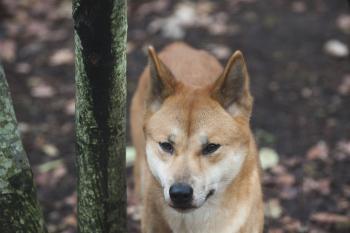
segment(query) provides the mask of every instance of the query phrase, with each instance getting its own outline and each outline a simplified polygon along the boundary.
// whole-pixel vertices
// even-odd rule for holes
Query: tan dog
[[[183,43],[174,43],[164,49],[158,56],[153,48],[149,47],[150,63],[141,76],[137,90],[132,101],[131,114],[132,137],[137,153],[135,168],[135,180],[136,190],[142,194],[143,211],[142,216],[142,233],[233,233],[237,232],[252,233],[263,232],[263,207],[260,177],[260,166],[255,143],[250,128],[250,116],[252,108],[252,99],[249,89],[249,77],[242,53],[238,51],[233,54],[224,70],[215,58],[206,52],[194,49]]]

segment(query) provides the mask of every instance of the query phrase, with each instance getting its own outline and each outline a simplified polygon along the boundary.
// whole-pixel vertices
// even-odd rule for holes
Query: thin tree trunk
[[[36,196],[36,189],[34,185],[32,171],[21,141],[17,125],[17,121],[15,115],[9,90],[2,67],[0,66],[0,228],[1,233],[26,232],[31,233],[39,233],[46,232],[44,225],[41,211]]]
[[[76,144],[78,179],[78,226],[79,232],[97,233],[114,232],[126,233],[126,197],[125,164],[125,115],[126,93],[126,37],[127,33],[126,0],[73,0],[73,13],[75,33],[76,71]]]

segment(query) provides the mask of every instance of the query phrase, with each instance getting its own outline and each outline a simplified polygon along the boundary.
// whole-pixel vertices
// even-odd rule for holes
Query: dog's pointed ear
[[[240,51],[236,51],[230,58],[226,65],[223,72],[214,84],[212,92],[213,97],[221,103],[221,104],[230,114],[235,115],[241,113],[249,117],[251,113],[252,107],[252,98],[250,93],[249,84],[249,76],[246,65],[243,55]]]
[[[163,100],[174,93],[176,84],[177,83],[173,75],[169,69],[160,59],[157,54],[155,50],[152,46],[149,46],[148,49],[149,58],[150,80],[148,96],[147,102],[149,106],[151,106],[154,110],[159,107]]]

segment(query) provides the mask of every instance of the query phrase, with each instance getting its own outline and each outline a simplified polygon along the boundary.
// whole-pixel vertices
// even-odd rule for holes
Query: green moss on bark
[[[74,0],[73,5],[73,13],[75,32],[76,74],[76,144],[78,179],[78,224],[79,232],[126,232],[126,192],[125,169],[125,115],[126,93],[126,35],[127,31],[126,12],[126,0],[117,0],[97,1],[91,0]]]
[[[36,189],[34,185],[32,172],[25,152],[22,145],[19,133],[7,82],[2,68],[0,64],[0,209],[0,228],[2,233],[24,232],[33,233],[37,233],[46,232],[43,222],[42,214],[36,198]]]

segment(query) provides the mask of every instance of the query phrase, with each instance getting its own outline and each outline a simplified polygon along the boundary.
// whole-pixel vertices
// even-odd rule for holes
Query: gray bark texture
[[[78,180],[78,232],[95,233],[126,233],[126,185],[125,162],[125,136],[126,90],[126,48],[127,26],[127,11],[126,0],[105,0],[101,1],[91,0],[73,0],[73,14],[75,34],[76,71],[75,75],[76,83],[76,145]]]
[[[17,123],[8,86],[3,69],[0,63],[0,232],[3,233],[39,233],[46,232],[43,221],[42,213],[37,200],[36,193],[36,189],[34,185],[32,171],[21,141],[17,125]]]

